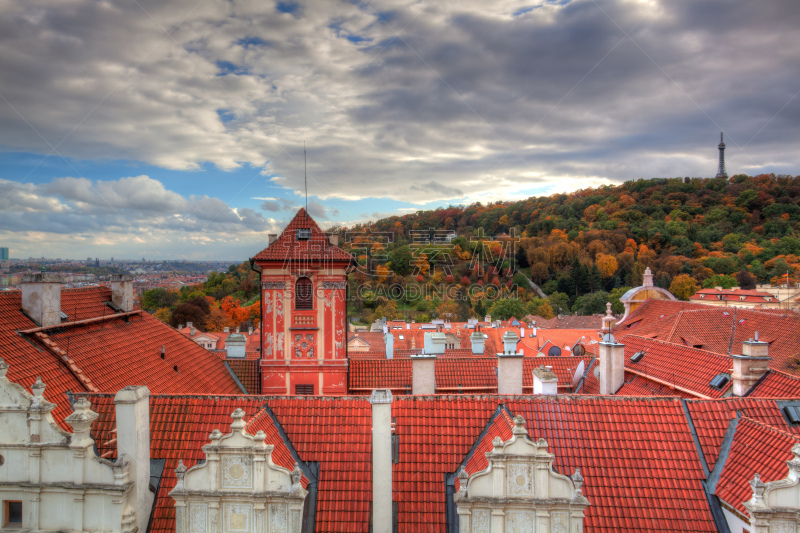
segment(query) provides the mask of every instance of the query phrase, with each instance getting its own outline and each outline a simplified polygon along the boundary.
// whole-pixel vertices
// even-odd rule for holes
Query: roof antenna
[[[308,205],[307,182],[307,161],[306,154],[305,139],[304,142],[304,173],[305,195],[305,208],[307,212],[308,210]]]

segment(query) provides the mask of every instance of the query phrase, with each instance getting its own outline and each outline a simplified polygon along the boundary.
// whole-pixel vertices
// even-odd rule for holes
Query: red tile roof
[[[21,312],[21,291],[5,291],[0,293],[0,355],[10,367],[7,376],[9,380],[18,383],[32,393],[31,386],[40,375],[47,387],[44,394],[47,399],[57,405],[53,413],[54,418],[63,428],[72,430],[62,420],[72,412],[66,397],[65,392],[84,392],[88,390],[63,363],[50,352],[38,349],[27,339],[16,333],[16,330],[35,328],[36,324]]]
[[[764,483],[786,478],[788,471],[787,461],[795,457],[791,450],[800,439],[797,435],[790,434],[746,417],[742,417],[737,423],[733,440],[715,491],[718,497],[746,516],[750,515],[742,504],[752,498],[752,488],[749,484],[757,472]]]
[[[794,374],[799,373],[794,359],[800,351],[800,315],[791,311],[780,309],[745,309],[730,307],[715,307],[662,300],[648,300],[621,325],[616,328],[614,334],[621,341],[630,334],[696,347],[699,341],[702,349],[725,355],[742,353],[742,342],[754,337],[757,331],[761,340],[769,343],[770,367]]]
[[[465,358],[445,357],[435,361],[435,380],[437,393],[451,394],[461,392],[472,394],[481,393],[497,393],[497,358],[477,357],[470,356]]]
[[[255,261],[336,261],[349,263],[354,260],[352,256],[337,246],[330,244],[329,239],[307,212],[304,208],[300,208],[296,215],[274,242],[251,259]],[[297,240],[296,235],[298,229],[310,229],[310,236],[309,240]]]
[[[499,408],[493,420],[489,423],[485,433],[481,439],[479,439],[471,451],[471,455],[463,467],[470,476],[478,472],[485,470],[488,466],[488,461],[486,454],[494,449],[492,442],[495,437],[500,437],[503,441],[507,441],[513,437],[513,432],[514,424],[511,416],[505,408]],[[460,482],[457,476],[454,481],[455,490],[457,493],[460,489]]]
[[[380,388],[389,388],[395,393],[406,393],[411,390],[412,382],[412,363],[410,359],[385,359],[381,360],[369,359],[349,359],[349,389],[352,394],[370,394],[373,389]]]
[[[641,376],[625,372],[625,381],[621,388],[616,393],[617,396],[634,396],[643,397],[652,396],[667,397],[698,398],[697,395],[666,386]],[[599,391],[599,382],[597,391]]]
[[[62,289],[61,294],[61,310],[69,317],[64,321],[69,322],[91,318],[111,315],[116,312],[105,304],[111,301],[111,290],[107,287],[100,286],[96,287],[92,287],[69,289]]]
[[[249,359],[227,359],[226,361],[238,379],[246,389],[247,393],[256,395],[261,393],[261,385],[260,360],[247,358]]]
[[[729,384],[720,391],[709,386],[712,379],[720,373],[730,373],[732,366],[731,358],[707,351],[634,335],[627,335],[624,340],[625,346],[625,364],[626,370],[678,388],[712,398],[722,397]],[[639,352],[646,353],[638,362],[632,362],[630,357]]]
[[[264,397],[250,396],[168,396],[152,395],[150,401],[151,459],[166,459],[160,486],[156,496],[155,509],[149,533],[175,533],[174,500],[168,495],[176,483],[175,470],[181,458],[188,469],[206,456],[201,447],[209,442],[208,436],[215,428],[225,433],[230,433],[231,413],[239,407],[246,412],[247,432],[253,434],[262,429],[267,435],[266,443],[275,445],[272,457],[275,463],[291,470],[294,466],[294,461],[269,416],[261,410],[266,401]],[[116,436],[113,432],[116,426],[113,394],[89,394],[85,396],[92,402],[92,410],[100,414],[100,418],[92,425],[92,435],[97,445],[99,454],[110,453],[105,457],[116,458],[116,444],[107,444]]]
[[[750,397],[781,398],[800,398],[800,378],[775,370],[770,370],[753,388],[746,396]]]
[[[694,424],[701,447],[709,469],[713,469],[718,457],[722,442],[731,420],[736,417],[738,411],[744,416],[793,434],[800,434],[800,427],[792,427],[787,424],[775,400],[750,398],[729,398],[716,400],[687,400],[686,404]]]
[[[574,356],[566,356],[562,357],[549,357],[523,358],[523,393],[528,394],[533,394],[533,370],[541,366],[550,366],[557,377],[558,381],[557,385],[560,392],[571,392],[573,378],[581,362],[584,362],[584,373],[590,367],[593,357],[589,356],[580,357]]]

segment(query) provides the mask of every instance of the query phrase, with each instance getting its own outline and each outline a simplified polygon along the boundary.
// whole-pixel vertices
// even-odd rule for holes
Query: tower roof
[[[352,262],[354,257],[337,246],[331,244],[327,236],[320,228],[304,208],[300,208],[296,215],[274,242],[253,257],[250,261],[325,261]],[[297,230],[307,230],[302,232]]]

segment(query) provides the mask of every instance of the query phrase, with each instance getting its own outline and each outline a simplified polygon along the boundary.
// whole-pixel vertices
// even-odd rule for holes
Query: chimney
[[[339,234],[333,233],[329,233],[325,234],[327,235],[329,243],[333,246],[338,246],[339,242]]]
[[[248,327],[248,336],[252,336],[254,330],[252,326]]]
[[[652,272],[649,267],[647,267],[643,275],[643,287],[653,287],[654,285]]]
[[[183,329],[184,327],[184,325],[183,324],[179,324],[178,327],[178,329],[179,331]]]
[[[413,355],[409,356],[412,360],[412,395],[431,395],[435,394],[435,371],[436,355],[428,354]]]
[[[602,328],[604,332],[598,349],[600,380],[600,394],[605,395],[613,395],[620,389],[624,382],[624,366],[625,362],[624,353],[624,345],[617,342],[611,331],[616,321],[611,312],[611,302],[607,303],[607,315],[603,317]]]
[[[491,324],[492,320],[492,319],[491,315],[487,315],[489,314],[485,315],[485,322],[486,322]]]
[[[525,330],[524,328],[520,328],[520,337],[521,339],[525,337]]]
[[[54,273],[40,272],[31,274],[24,274],[20,280],[22,296],[22,311],[39,326],[46,327],[61,324],[61,277]]]
[[[389,389],[374,389],[369,400],[372,406],[372,517],[371,532],[376,533],[392,533],[393,527],[393,505],[392,482],[393,457],[392,440],[392,395]]]
[[[557,395],[557,378],[556,374],[552,372],[552,367],[548,366],[541,366],[533,370],[533,395]]]
[[[227,358],[233,358],[244,359],[246,355],[246,345],[247,339],[243,334],[239,333],[229,334],[226,340],[226,344]]]
[[[476,330],[470,335],[470,339],[472,347],[472,355],[483,355],[484,353],[485,335],[481,332]]]
[[[124,275],[116,274],[111,276],[111,284],[112,300],[113,304],[119,308],[124,312],[128,312],[133,310],[133,305],[134,301],[133,294],[133,276],[129,275]]]
[[[516,352],[517,341],[519,340],[515,332],[509,330],[503,335],[504,353],[497,354],[498,360],[498,394],[505,395],[522,395],[522,388],[523,354]]]
[[[387,332],[384,337],[386,349],[386,359],[393,359],[393,342],[394,338],[391,333]]]
[[[149,402],[150,392],[146,386],[128,386],[117,393],[114,399],[116,415],[118,457],[125,455],[130,463],[130,477],[135,483],[136,502],[135,506],[138,523],[139,531],[146,531],[148,526],[149,513],[141,511],[152,509],[154,495],[149,491],[150,479],[150,433]]]
[[[273,244],[277,239],[278,238],[278,234],[268,234],[268,246]]]
[[[444,355],[445,352],[447,339],[445,334],[440,332],[424,333],[424,353],[434,355]]]
[[[193,322],[189,321],[188,323],[187,321],[187,327],[190,328],[190,336],[194,336],[196,334],[196,330],[194,326],[193,327]]]
[[[758,332],[755,332],[755,339],[750,339],[742,343],[742,355],[732,354],[733,364],[733,371],[732,375],[733,387],[733,394],[736,396],[744,396],[769,370],[769,366],[768,343],[764,342],[758,340]]]
[[[224,327],[223,329],[223,333],[229,333],[230,330],[229,327]]]

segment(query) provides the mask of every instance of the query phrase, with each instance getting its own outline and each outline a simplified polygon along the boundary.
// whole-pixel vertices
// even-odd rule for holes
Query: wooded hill
[[[679,297],[688,298],[700,286],[754,286],[756,282],[780,282],[800,268],[800,176],[736,175],[729,179],[682,178],[639,180],[545,197],[533,197],[523,201],[456,206],[386,218],[349,229],[364,233],[344,244],[358,258],[363,270],[355,274],[355,282],[375,288],[396,283],[431,283],[433,275],[449,265],[453,282],[466,288],[475,283],[505,289],[520,286],[524,301],[536,296],[520,273],[534,281],[549,295],[563,295],[569,300],[566,311],[600,311],[597,305],[575,308],[581,296],[639,285],[646,267],[651,267],[656,285],[673,290]],[[486,268],[476,269],[475,255],[485,254],[487,246],[474,239],[480,232],[500,243],[516,242],[516,253]],[[451,241],[452,252],[444,256],[419,238],[426,233],[436,235],[438,230],[452,230],[458,237]],[[470,306],[475,313],[475,298],[470,298]],[[392,242],[379,232],[390,232]]]

